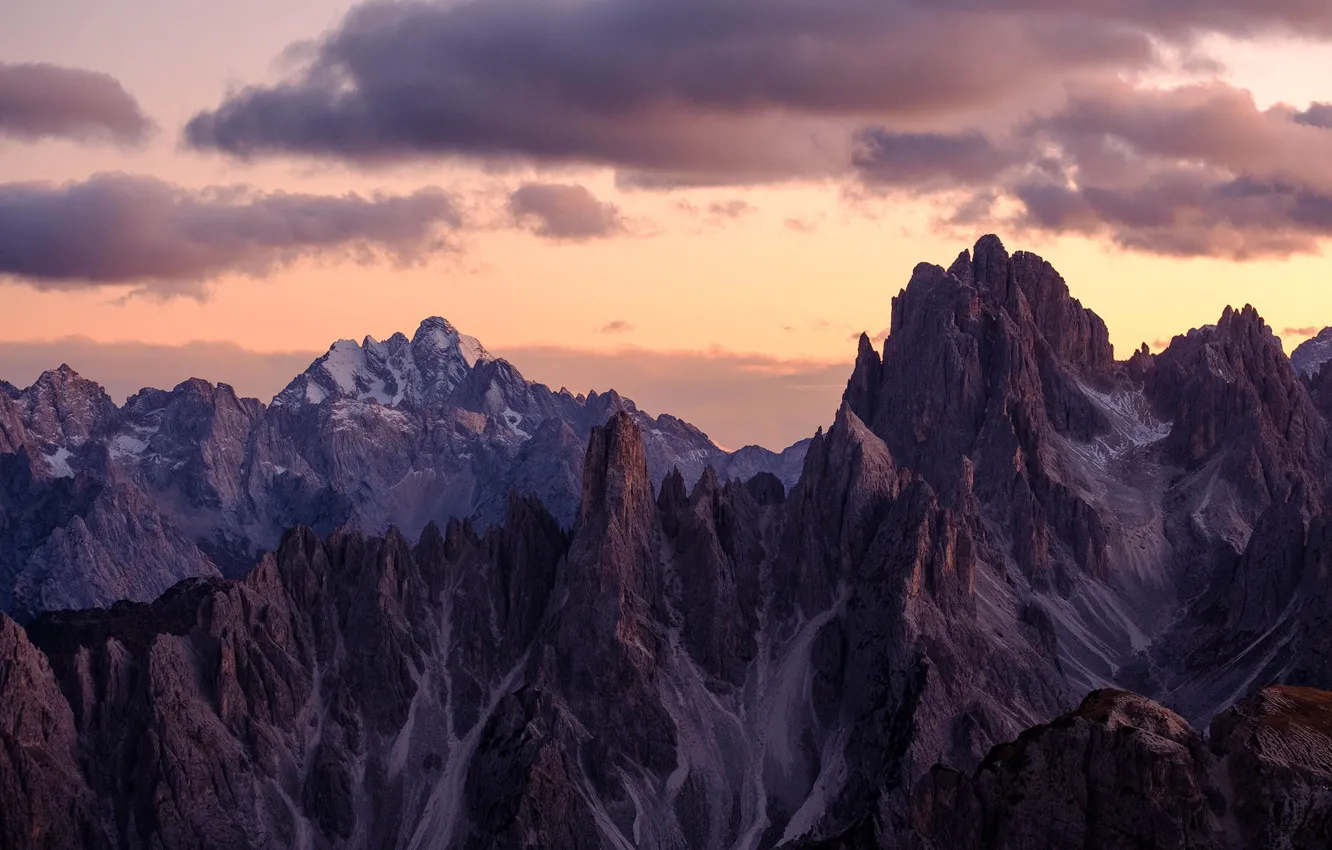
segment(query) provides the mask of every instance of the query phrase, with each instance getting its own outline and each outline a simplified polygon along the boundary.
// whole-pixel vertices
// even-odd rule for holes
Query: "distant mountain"
[[[986,237],[946,267],[921,263],[892,305],[891,332],[879,350],[865,337],[832,427],[813,436],[789,491],[772,472],[726,482],[716,469],[658,476],[651,441],[661,422],[621,408],[582,442],[572,523],[567,528],[537,497],[508,495],[500,522],[427,524],[415,545],[401,534],[294,529],[242,579],[190,578],[151,603],[45,614],[22,627],[0,615],[0,845],[21,847],[462,848],[709,850],[1020,850],[1067,847],[1238,850],[1252,847],[1325,848],[1332,821],[1332,467],[1329,419],[1254,309],[1226,309],[1217,323],[1116,360],[1106,328],[1044,260]],[[444,406],[413,407],[448,371],[428,369],[404,341],[344,348],[312,369],[276,407],[208,402],[115,426],[153,469],[232,468],[213,433],[248,433],[245,468],[283,469],[203,492],[230,506],[260,494],[270,515],[285,504],[385,511],[384,486],[409,474],[376,469],[437,469],[425,458],[488,450],[517,469],[560,454],[528,447],[570,442],[576,426],[556,417],[529,429],[549,391],[527,402],[479,352]],[[20,503],[35,518],[96,517],[101,490],[84,457],[43,443],[32,465],[70,465],[56,492]],[[109,408],[73,387],[35,427],[70,441]],[[199,458],[154,440],[190,423]],[[118,526],[106,518],[87,544],[115,541]],[[437,472],[403,507],[437,494]]]
[[[1332,359],[1332,326],[1324,329],[1314,337],[1307,340],[1295,348],[1290,357],[1293,366],[1298,374],[1305,378],[1313,378],[1321,371],[1323,366]]]
[[[169,391],[145,389],[118,408],[100,387],[65,367],[43,374],[30,388],[0,392],[0,609],[24,616],[46,610],[106,605],[121,599],[148,601],[185,576],[242,576],[287,528],[304,524],[325,533],[345,523],[371,534],[396,526],[414,540],[428,523],[468,517],[483,528],[502,518],[510,491],[536,495],[566,527],[576,514],[585,443],[593,428],[623,410],[641,426],[654,481],[677,468],[693,479],[711,464],[723,478],[773,471],[788,485],[798,478],[803,442],[780,455],[754,446],[729,455],[693,426],[668,414],[653,418],[613,391],[582,396],[528,382],[513,367],[439,317],[423,321],[411,340],[399,333],[386,340],[338,341],[268,405],[237,397],[229,385],[190,379]]]

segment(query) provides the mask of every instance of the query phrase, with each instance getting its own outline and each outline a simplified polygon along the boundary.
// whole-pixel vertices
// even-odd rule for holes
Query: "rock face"
[[[1297,374],[1304,378],[1311,378],[1321,371],[1323,365],[1332,359],[1332,327],[1326,327],[1314,337],[1307,340],[1292,351],[1290,357],[1291,362]]]
[[[1172,711],[1139,696],[1119,691],[1094,691],[1075,712],[1024,733],[1016,742],[996,748],[973,776],[938,766],[917,786],[912,797],[912,846],[920,850],[985,848],[1080,847],[1113,848],[1325,848],[1332,832],[1332,692],[1276,686],[1262,691],[1215,719],[1208,741]]]
[[[18,846],[406,848],[765,848],[1324,847],[1328,833],[1329,731],[1332,644],[1327,419],[1262,320],[1248,307],[1174,340],[1166,351],[1115,361],[1105,328],[1044,261],[986,238],[946,269],[923,264],[894,302],[891,333],[880,352],[864,338],[840,411],[802,450],[798,478],[789,488],[770,470],[736,481],[720,469],[752,471],[745,453],[658,474],[678,421],[646,418],[619,399],[539,392],[455,334],[337,346],[267,410],[202,383],[107,409],[93,393],[64,407],[144,436],[131,481],[146,492],[184,493],[210,511],[174,512],[153,535],[149,503],[134,529],[105,522],[83,538],[85,549],[141,546],[161,561],[181,537],[223,569],[183,581],[153,603],[47,614],[20,628],[0,619],[0,789],[0,833]],[[67,458],[74,476],[54,475],[50,451],[27,434],[80,433],[59,417],[33,418],[23,396],[0,393],[0,432],[17,441],[3,504],[26,522],[1,526],[18,575],[55,532],[94,512],[123,467],[107,449]],[[440,464],[420,476],[421,448],[502,470],[468,491],[472,518],[429,523],[456,494]],[[298,527],[244,577],[225,561],[253,517],[342,529]],[[423,523],[418,534],[365,532],[397,515]],[[438,351],[456,352],[457,369],[428,365]],[[85,472],[101,456],[104,479]]]
[[[46,610],[107,605],[122,599],[148,601],[185,576],[243,576],[287,528],[303,524],[324,533],[346,523],[373,534],[395,525],[414,540],[430,522],[443,524],[456,516],[488,526],[502,520],[511,490],[534,495],[567,527],[578,509],[584,447],[593,427],[624,410],[641,426],[652,479],[658,483],[676,466],[693,481],[711,464],[723,479],[775,471],[788,486],[798,477],[803,443],[780,455],[753,446],[729,456],[690,424],[670,416],[650,417],[614,392],[577,396],[528,382],[507,362],[492,358],[475,339],[461,334],[442,318],[423,321],[413,338],[337,342],[266,407],[256,400],[239,398],[229,386],[190,379],[170,391],[144,389],[119,409],[100,387],[62,366],[21,391],[6,384],[0,395],[0,609],[24,618]]]

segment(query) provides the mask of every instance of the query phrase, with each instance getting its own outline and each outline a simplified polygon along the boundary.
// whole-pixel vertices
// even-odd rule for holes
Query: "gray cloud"
[[[845,169],[849,129],[865,114],[890,114],[916,118],[993,104],[1052,78],[1085,71],[1150,66],[1157,58],[1148,34],[1129,26],[1043,10],[995,13],[975,8],[944,9],[911,0],[601,0],[561,3],[493,0],[466,3],[374,2],[358,5],[319,46],[307,70],[277,85],[245,88],[190,121],[184,132],[189,143],[243,157],[279,154],[314,155],[364,162],[458,155],[598,164],[620,168],[641,184],[741,182],[824,174]]]
[[[1155,90],[1115,81],[1075,87],[1061,108],[1034,118],[997,140],[971,131],[922,137],[881,131],[867,134],[857,162],[864,184],[885,191],[952,190],[952,205],[944,219],[953,224],[994,226],[1002,200],[1016,203],[1017,214],[997,222],[1010,228],[1103,237],[1126,249],[1173,256],[1216,256],[1242,260],[1318,250],[1321,239],[1332,237],[1332,133],[1302,113],[1283,106],[1260,111],[1250,94],[1218,82]]]
[[[572,184],[525,183],[511,193],[508,200],[508,209],[518,224],[528,228],[539,237],[558,240],[580,241],[611,236],[624,231],[625,225],[617,207],[610,203],[600,201],[584,186]]]
[[[611,334],[615,334],[628,332],[633,330],[635,326],[625,320],[614,320],[604,325],[600,328],[600,333]]]
[[[40,289],[72,289],[131,283],[156,295],[201,294],[203,282],[225,273],[262,274],[299,259],[317,256],[371,259],[382,255],[396,262],[411,263],[448,247],[444,232],[462,223],[455,203],[442,189],[426,188],[407,196],[326,196],[258,192],[241,187],[189,190],[151,178],[107,172],[72,184],[14,183],[0,185],[0,275]]]
[[[1294,120],[1300,124],[1327,129],[1332,129],[1332,103],[1317,102],[1310,105],[1308,109],[1298,112],[1294,116]]]
[[[124,144],[141,142],[153,131],[154,125],[143,113],[134,98],[112,77],[106,74],[39,63],[15,64],[0,62],[0,135],[30,141],[46,138],[69,138],[79,140],[107,139]]]
[[[972,131],[955,134],[933,133],[899,133],[880,128],[868,128],[858,135],[859,145],[853,161],[863,180],[870,184],[924,190],[984,184],[1019,160],[1016,152],[998,147],[980,132]]]
[[[732,448],[754,443],[780,450],[830,422],[850,373],[854,348],[849,347],[847,363],[833,364],[723,352],[660,352],[634,348],[596,352],[545,346],[492,349],[493,353],[508,359],[529,379],[584,392],[614,388],[653,413],[669,412],[697,425],[718,442]],[[198,342],[180,346],[96,342],[77,337],[47,342],[0,342],[0,376],[19,386],[27,386],[44,370],[66,363],[85,376],[102,384],[118,403],[144,386],[168,388],[192,376],[231,384],[240,394],[268,401],[322,352],[256,353],[228,343]]]
[[[1287,107],[1259,110],[1249,93],[1219,83],[1147,91],[1123,84],[1105,85],[1075,94],[1062,111],[1032,123],[1022,141],[1030,158],[1026,171],[1013,176],[1012,191],[1023,207],[1018,223],[1050,231],[1105,235],[1124,248],[1168,255],[1226,257],[1240,260],[1318,250],[1319,240],[1332,235],[1332,131],[1302,121]]]
[[[1332,215],[1332,104],[1257,110],[1250,95],[1221,84],[1156,89],[1122,82],[1153,71],[1217,71],[1203,37],[1221,33],[1241,40],[1280,33],[1332,39],[1332,4],[1319,0],[748,0],[495,0],[449,3],[375,1],[355,6],[339,26],[310,49],[309,64],[278,84],[241,89],[188,122],[187,142],[242,158],[282,155],[325,157],[363,165],[461,156],[503,163],[580,164],[614,168],[620,185],[640,188],[739,185],[802,179],[854,179],[871,192],[939,195],[952,223],[1084,233],[1141,252],[1245,258],[1317,250]],[[725,222],[724,212],[709,209],[710,225]]]

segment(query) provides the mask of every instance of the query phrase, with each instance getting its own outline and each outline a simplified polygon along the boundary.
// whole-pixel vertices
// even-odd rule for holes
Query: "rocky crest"
[[[729,456],[693,426],[669,415],[652,418],[614,392],[576,396],[531,382],[441,318],[424,321],[411,340],[399,333],[384,342],[339,340],[266,407],[257,400],[239,398],[230,386],[193,379],[167,391],[146,388],[118,408],[100,387],[63,366],[21,391],[11,388],[0,394],[0,608],[24,618],[43,611],[153,599],[173,583],[188,576],[243,576],[289,527],[306,525],[324,534],[346,523],[373,534],[395,527],[414,540],[430,522],[444,524],[456,516],[489,526],[503,519],[511,490],[537,496],[566,527],[573,523],[579,503],[584,448],[593,428],[621,410],[634,417],[643,432],[649,469],[657,484],[676,466],[693,480],[712,464],[724,479],[772,470],[793,484],[804,452],[801,444],[780,455],[753,446]]]
[[[1259,692],[1217,718],[1206,740],[1180,717],[1156,703],[1126,692],[1096,691],[1076,711],[1024,733],[1016,742],[996,748],[974,776],[937,766],[916,788],[913,795],[913,848],[984,848],[1069,847],[1312,848],[1325,846],[1332,829],[1332,692],[1276,686]]]

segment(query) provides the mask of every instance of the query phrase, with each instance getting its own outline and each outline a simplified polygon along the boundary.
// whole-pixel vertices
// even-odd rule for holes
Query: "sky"
[[[1050,259],[1082,302],[1105,318],[1120,355],[1215,320],[1226,305],[1254,304],[1289,348],[1332,321],[1331,261],[1324,254],[1332,216],[1332,5],[1320,0],[481,0],[442,2],[8,0],[0,36],[0,376],[21,386],[62,361],[106,385],[117,401],[137,388],[204,376],[266,399],[337,338],[385,337],[441,314],[533,379],[579,391],[614,387],[650,411],[682,415],[725,445],[785,446],[831,420],[861,332],[882,338],[895,296],[919,261],[946,264],[985,232]]]

